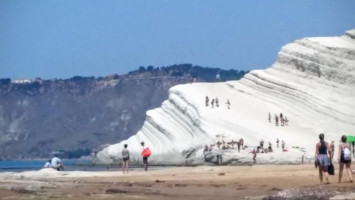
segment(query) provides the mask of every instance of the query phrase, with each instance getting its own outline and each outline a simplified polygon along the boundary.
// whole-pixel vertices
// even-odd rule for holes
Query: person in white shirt
[[[63,163],[58,157],[55,157],[51,159],[51,167],[58,170],[59,171],[64,170]]]
[[[51,166],[51,159],[48,161],[47,161],[43,167],[44,168],[50,168]]]

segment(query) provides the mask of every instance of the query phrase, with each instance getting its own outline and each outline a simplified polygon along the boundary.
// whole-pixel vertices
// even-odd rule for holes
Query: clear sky
[[[123,74],[142,66],[164,66],[183,63],[228,69],[247,70],[267,68],[273,64],[280,49],[285,44],[304,37],[342,35],[347,30],[355,28],[355,0],[319,0],[315,1],[305,0],[247,0],[243,1],[211,0],[140,0],[95,1],[85,0],[0,0],[0,78],[69,78],[76,75],[85,76],[103,76],[114,73]]]

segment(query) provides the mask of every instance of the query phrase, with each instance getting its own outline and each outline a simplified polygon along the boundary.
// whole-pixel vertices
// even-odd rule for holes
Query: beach
[[[37,171],[13,172],[0,172],[0,199],[123,199],[196,199],[213,200],[221,198],[228,199],[296,199],[303,195],[303,199],[355,199],[355,183],[350,183],[347,174],[343,175],[342,183],[338,184],[338,165],[335,165],[336,175],[330,177],[330,185],[319,185],[318,170],[311,164],[305,165],[264,165],[242,166],[208,166],[186,167],[169,167],[146,172],[142,170],[136,170],[124,175],[121,171],[103,171],[97,172],[79,171],[64,171],[60,172],[50,169],[44,169]]]

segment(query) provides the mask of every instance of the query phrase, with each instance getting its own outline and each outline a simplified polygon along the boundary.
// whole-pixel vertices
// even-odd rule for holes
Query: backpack
[[[142,153],[142,156],[145,157],[149,157],[151,155],[151,151],[150,151],[149,147],[148,147],[144,149]]]
[[[347,161],[351,160],[351,152],[348,147],[344,147],[346,148],[343,148],[343,152],[342,152],[344,156],[344,160]]]

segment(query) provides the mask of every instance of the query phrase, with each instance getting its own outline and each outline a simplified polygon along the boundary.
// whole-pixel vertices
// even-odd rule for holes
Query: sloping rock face
[[[97,164],[110,164],[118,162],[121,158],[121,152],[123,144],[128,144],[132,162],[141,163],[140,153],[142,149],[139,142],[143,141],[153,151],[149,159],[152,164],[201,164],[217,162],[217,155],[223,157],[222,164],[249,164],[253,162],[251,151],[257,148],[261,139],[265,141],[264,147],[271,143],[274,151],[270,153],[258,153],[256,157],[256,163],[291,163],[310,162],[314,159],[315,145],[319,140],[318,133],[324,133],[327,141],[335,140],[337,146],[342,135],[354,134],[355,124],[355,30],[351,30],[341,37],[327,37],[305,38],[286,45],[279,52],[277,61],[269,69],[252,71],[239,81],[232,81],[221,83],[202,83],[179,85],[170,89],[169,98],[158,108],[147,112],[147,117],[141,129],[129,139],[108,147],[99,152],[94,159]],[[214,146],[208,154],[203,154],[203,146],[213,144],[222,140],[226,142],[243,138],[247,147],[239,152],[234,145],[225,151]],[[274,117],[281,113],[289,119],[288,125],[275,125]],[[219,101],[219,107],[211,106],[211,100],[217,97]],[[206,95],[210,100],[210,104],[206,107],[205,100]],[[281,150],[281,141],[285,142],[285,151]],[[268,113],[272,114],[270,123],[268,119]],[[280,142],[280,147],[275,143],[278,138]],[[230,108],[225,104],[230,101]]]
[[[167,67],[155,68],[151,66],[141,68],[126,75],[113,75],[102,78],[86,77],[75,77],[64,80],[40,80],[27,84],[21,84],[9,83],[8,79],[0,79],[0,159],[47,158],[53,153],[59,153],[61,157],[74,158],[90,154],[92,150],[104,144],[117,142],[126,139],[137,132],[141,127],[146,117],[146,111],[158,107],[168,96],[169,87],[179,84],[188,83],[194,78],[200,81],[215,81],[216,73],[221,73],[223,78],[237,79],[245,74],[232,69],[228,71],[215,68],[206,68],[185,64]]]

